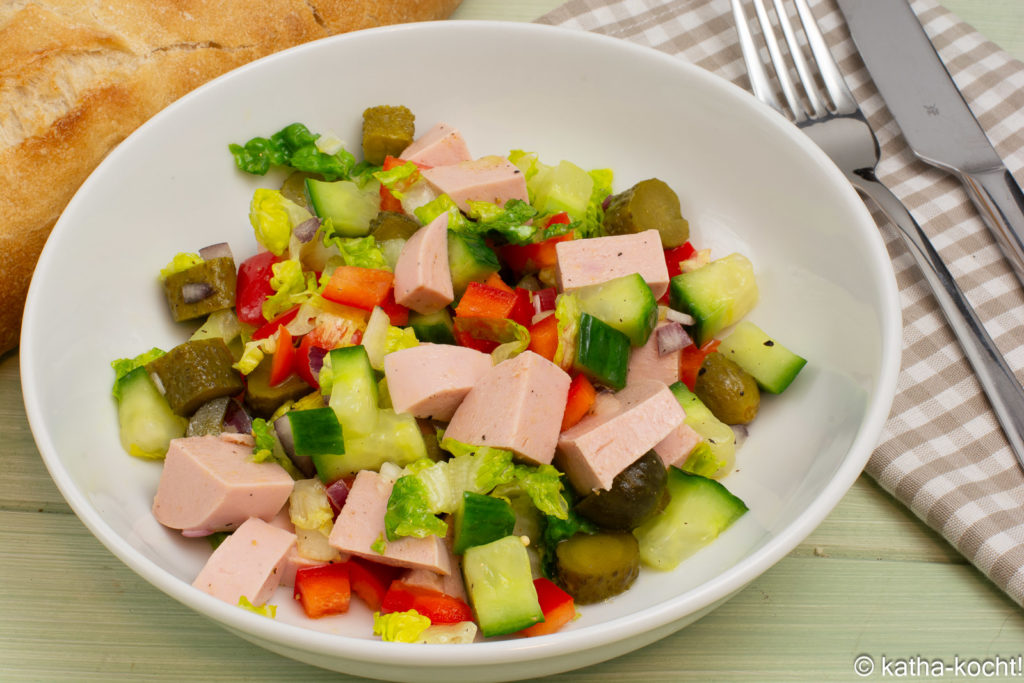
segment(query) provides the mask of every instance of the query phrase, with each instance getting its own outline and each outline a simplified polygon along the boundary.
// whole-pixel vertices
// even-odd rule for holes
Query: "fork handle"
[[[989,171],[964,173],[956,172],[983,220],[989,228],[1020,281],[1024,284],[1024,194],[1014,178],[1006,168],[1000,167]]]
[[[932,292],[977,376],[979,381],[1006,436],[1012,451],[1024,468],[1024,388],[1007,363],[925,233],[899,199],[884,185],[872,178],[849,176],[855,187],[874,201],[897,227],[931,288]]]

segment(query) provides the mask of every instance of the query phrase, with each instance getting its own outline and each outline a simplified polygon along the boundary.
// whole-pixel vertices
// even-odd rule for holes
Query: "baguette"
[[[343,32],[396,23],[447,18],[462,0],[126,0],[117,3],[100,0],[9,0],[0,6],[0,188],[0,354],[17,346],[24,301],[33,270],[43,245],[61,212],[85,178],[118,143],[159,110],[210,79],[253,60],[294,45]]]

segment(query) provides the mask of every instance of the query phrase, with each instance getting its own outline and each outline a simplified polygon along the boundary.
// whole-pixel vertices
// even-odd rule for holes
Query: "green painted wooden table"
[[[824,523],[794,551],[722,607],[686,629],[644,649],[606,663],[551,678],[560,681],[854,680],[856,658],[867,654],[876,666],[871,678],[883,677],[883,656],[893,677],[937,660],[949,666],[945,676],[1009,672],[1024,652],[1024,613],[946,543],[868,479],[862,476]],[[316,669],[261,650],[171,600],[130,571],[93,538],[62,499],[41,462],[26,421],[20,393],[16,351],[0,358],[0,680],[108,680],[112,678],[180,680],[358,680]],[[945,5],[1017,57],[1024,57],[1024,0],[945,0]],[[454,17],[528,21],[559,5],[558,0],[465,0]]]

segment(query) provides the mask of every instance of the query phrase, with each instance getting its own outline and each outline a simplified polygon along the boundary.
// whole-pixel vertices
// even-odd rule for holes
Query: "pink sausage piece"
[[[415,232],[402,248],[395,268],[394,289],[396,302],[422,314],[437,312],[453,301],[454,293],[448,259],[447,236],[448,214],[444,212],[428,224]]]
[[[258,606],[267,602],[281,582],[287,557],[295,549],[295,535],[256,517],[244,521],[230,536],[225,539],[211,555],[192,585],[215,597],[235,606],[243,595],[254,605]]]
[[[657,326],[643,346],[633,349],[629,359],[627,371],[627,385],[645,379],[654,379],[669,385],[679,380],[679,371],[681,350],[676,350],[661,356],[658,349],[657,330],[671,323],[662,320]]]
[[[433,167],[455,164],[472,159],[465,140],[459,131],[450,125],[443,123],[439,123],[414,141],[401,153],[399,158],[408,161]]]
[[[152,510],[157,521],[170,528],[186,531],[232,531],[251,516],[269,521],[282,509],[292,490],[293,480],[279,464],[267,462],[257,463],[252,461],[253,447],[227,441],[214,436],[200,436],[175,439],[171,442],[155,496]]]
[[[640,380],[601,402],[600,409],[585,417],[576,425],[562,433],[558,443],[557,465],[565,472],[569,480],[580,493],[610,488],[616,475],[666,438],[682,423],[685,413],[667,386],[658,380]]]
[[[384,367],[389,392],[395,412],[405,412],[421,418],[449,421],[464,398],[472,388],[492,367],[491,356],[475,349],[444,344],[423,343],[414,347],[398,350],[385,356]]]
[[[401,580],[406,583],[438,591],[465,601],[468,600],[460,568],[447,575],[442,575],[423,569],[409,569],[402,575]],[[458,562],[458,557],[452,556],[453,562]]]
[[[695,447],[702,441],[701,435],[683,421],[661,441],[652,448],[659,455],[666,467],[673,466],[681,467]]]
[[[529,201],[527,191],[525,176],[516,166],[503,157],[497,156],[486,156],[479,159],[421,170],[421,174],[438,192],[446,194],[455,202],[462,211],[469,212],[469,201],[478,201],[489,202],[502,206],[511,199],[519,199]]]
[[[344,506],[335,522],[329,541],[331,545],[341,551],[383,564],[400,567],[426,569],[435,573],[447,575],[452,573],[450,556],[444,539],[432,535],[422,538],[404,537],[394,541],[384,541],[384,554],[380,553],[372,547],[382,538],[386,539],[384,518],[394,481],[376,472],[364,470],[357,475]]]
[[[511,449],[519,458],[533,464],[550,464],[554,456],[570,382],[569,376],[558,366],[532,351],[526,351],[511,359],[506,360],[492,367],[467,395],[453,416],[445,432],[445,436],[467,444]]]
[[[559,288],[566,292],[634,273],[639,273],[650,287],[655,299],[659,299],[668,289],[669,277],[660,236],[657,230],[649,230],[640,233],[608,236],[581,240],[567,240],[556,244],[557,272]]]

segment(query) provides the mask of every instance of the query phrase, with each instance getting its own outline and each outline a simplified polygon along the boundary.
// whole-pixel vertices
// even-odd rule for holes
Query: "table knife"
[[[837,0],[856,46],[877,88],[915,155],[923,161],[951,173],[959,179],[1020,281],[1024,280],[1024,193],[993,147],[953,81],[919,21],[906,0]]]

